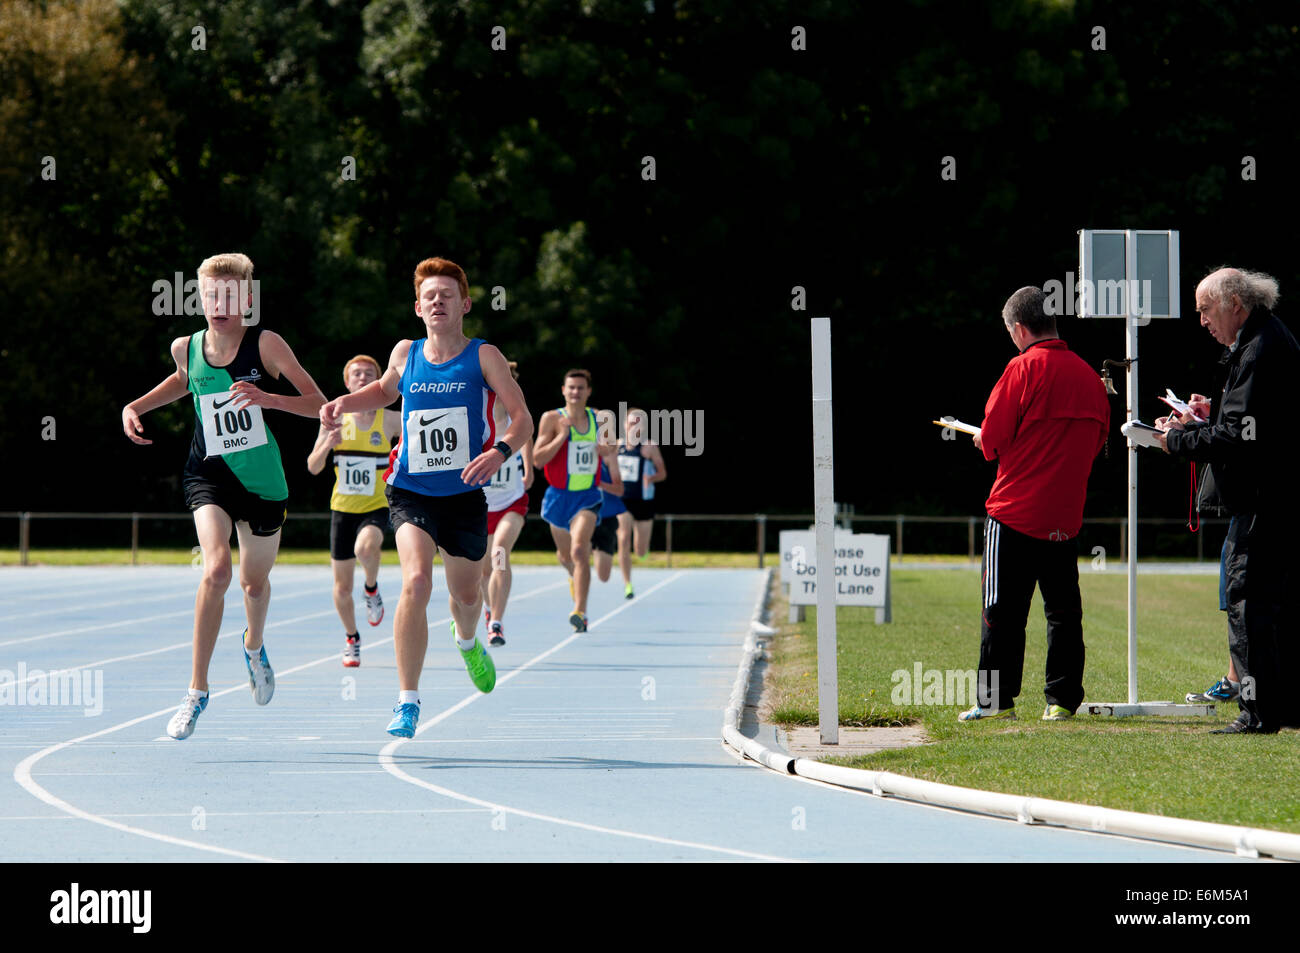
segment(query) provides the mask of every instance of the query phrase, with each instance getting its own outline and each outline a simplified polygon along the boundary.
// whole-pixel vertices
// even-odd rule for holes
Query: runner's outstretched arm
[[[388,406],[400,397],[400,379],[412,342],[408,339],[399,342],[392,351],[388,368],[380,378],[357,391],[324,403],[319,410],[319,418],[327,430],[335,430],[341,427],[342,414],[377,410]]]
[[[143,432],[140,415],[180,399],[188,393],[187,354],[188,338],[181,337],[173,341],[170,350],[177,369],[145,395],[127,404],[122,411],[123,430],[127,438],[140,445],[150,445],[153,441],[140,436]]]

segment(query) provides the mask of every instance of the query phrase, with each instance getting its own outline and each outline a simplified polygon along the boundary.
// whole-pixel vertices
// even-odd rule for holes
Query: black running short
[[[410,523],[427,533],[445,554],[477,561],[487,552],[487,502],[482,490],[476,489],[460,494],[438,497],[415,493],[388,484],[385,491],[389,504],[389,515],[394,534],[405,523]]]
[[[239,484],[218,484],[200,477],[186,476],[183,480],[183,489],[187,505],[192,512],[205,505],[215,505],[221,508],[233,522],[247,521],[253,536],[266,537],[275,535],[281,528],[287,516],[287,499],[270,501],[260,498]]]
[[[591,540],[593,548],[612,556],[616,553],[617,543],[617,528],[618,522],[617,517],[608,517],[598,521]]]
[[[372,525],[376,526],[383,532],[390,531],[389,512],[385,506],[365,513],[349,513],[331,510],[330,543],[331,558],[335,560],[347,560],[355,558],[355,539],[363,527]]]
[[[637,522],[653,520],[656,512],[654,500],[630,499],[624,497],[623,501],[627,510]]]

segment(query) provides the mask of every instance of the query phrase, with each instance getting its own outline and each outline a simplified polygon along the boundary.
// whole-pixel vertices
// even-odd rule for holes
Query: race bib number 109
[[[411,474],[421,474],[460,470],[470,463],[467,407],[459,407],[410,412],[405,419],[408,468]]]
[[[236,410],[237,395],[228,391],[221,393],[199,395],[200,412],[203,426],[205,444],[208,456],[218,456],[243,451],[268,443],[261,407],[249,405]]]

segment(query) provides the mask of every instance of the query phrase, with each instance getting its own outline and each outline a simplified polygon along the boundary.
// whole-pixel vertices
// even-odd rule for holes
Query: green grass
[[[29,564],[55,566],[109,565],[131,565],[130,549],[42,549],[29,551]],[[757,568],[757,559],[755,553],[730,553],[687,551],[673,551],[672,568]],[[139,565],[186,565],[198,557],[188,549],[140,549],[137,556]],[[329,565],[329,552],[323,549],[282,549],[276,559],[280,565]],[[539,551],[515,551],[510,555],[515,565],[558,565],[553,550]],[[633,573],[639,568],[666,568],[666,556],[660,552],[648,554],[645,561],[633,559]],[[0,549],[0,566],[19,566],[19,552],[15,549]],[[398,565],[397,553],[390,542],[382,552],[381,565]],[[238,547],[233,546],[234,562],[238,563]],[[617,572],[617,559],[613,570]]]
[[[921,724],[934,744],[831,761],[974,788],[1088,803],[1119,809],[1300,832],[1300,733],[1286,730],[1275,736],[1210,736],[1208,731],[1235,718],[1237,705],[1221,706],[1211,718],[1140,717],[1119,719],[1083,716],[1067,722],[1041,722],[1046,641],[1041,601],[1036,594],[1028,625],[1023,691],[1017,702],[1020,720],[963,724],[956,721],[959,705],[894,703],[894,671],[970,669],[978,665],[980,593],[978,571],[901,571],[892,571],[894,623],[876,626],[873,610],[844,607],[837,610],[839,701],[842,725]],[[1187,691],[1204,689],[1226,671],[1226,618],[1217,608],[1217,588],[1214,576],[1145,576],[1139,589],[1139,699],[1181,701]],[[1084,682],[1087,701],[1127,701],[1126,578],[1086,572],[1081,571],[1087,657]],[[785,625],[772,641],[773,663],[768,675],[773,721],[784,726],[817,724],[816,612],[810,608],[805,623]],[[781,603],[778,620],[787,618]]]

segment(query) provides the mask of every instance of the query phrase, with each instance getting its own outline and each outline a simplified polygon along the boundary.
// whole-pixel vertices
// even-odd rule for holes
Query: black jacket
[[[1166,442],[1171,456],[1210,464],[1214,484],[1225,510],[1232,515],[1263,514],[1297,519],[1300,510],[1295,501],[1295,480],[1287,478],[1294,398],[1300,390],[1300,345],[1284,324],[1265,307],[1255,307],[1243,326],[1236,351],[1226,351],[1220,361],[1224,384],[1213,423],[1170,432]]]

